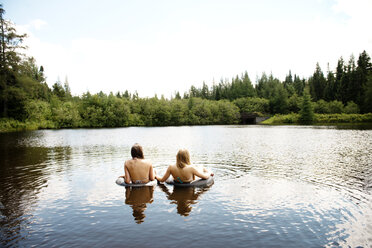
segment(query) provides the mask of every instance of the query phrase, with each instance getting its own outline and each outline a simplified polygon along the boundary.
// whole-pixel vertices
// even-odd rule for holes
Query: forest
[[[306,79],[289,71],[283,82],[273,75],[264,73],[253,84],[247,72],[208,86],[204,81],[201,87],[191,86],[189,90],[183,93],[177,92],[169,99],[162,97],[140,98],[136,92],[131,93],[124,89],[120,92],[106,94],[101,92],[94,94],[87,92],[79,96],[72,96],[67,78],[63,84],[58,80],[50,88],[47,84],[43,66],[38,66],[34,58],[26,56],[22,53],[25,34],[19,34],[10,20],[4,19],[5,10],[0,6],[0,130],[54,128],[99,127],[154,126],[228,124],[238,124],[242,122],[242,116],[247,113],[259,116],[292,115],[296,119],[289,122],[310,124],[320,120],[327,122],[327,115],[331,115],[335,123],[340,116],[350,115],[354,116],[359,114],[362,118],[351,118],[351,121],[372,122],[372,106],[372,68],[371,59],[366,51],[362,51],[356,59],[352,54],[347,62],[341,56],[337,63],[337,67],[332,71],[329,67],[325,73],[317,63],[314,72]]]

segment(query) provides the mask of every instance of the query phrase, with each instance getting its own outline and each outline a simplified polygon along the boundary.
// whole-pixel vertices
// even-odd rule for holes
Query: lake
[[[349,128],[297,126],[254,126],[141,127],[100,129],[47,130],[0,134],[0,246],[10,247],[181,247],[372,247],[372,130]],[[178,188],[167,185],[134,189],[124,187],[115,184],[116,177],[123,174],[123,162],[130,157],[130,147],[137,142],[143,146],[146,158],[151,160],[158,173],[162,174],[169,164],[175,164],[177,150],[184,147],[190,151],[192,163],[210,168],[215,172],[215,182],[210,188]]]

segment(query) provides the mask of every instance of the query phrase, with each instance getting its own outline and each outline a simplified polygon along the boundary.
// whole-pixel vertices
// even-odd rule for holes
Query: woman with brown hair
[[[178,183],[190,183],[195,180],[195,176],[196,176],[203,179],[207,179],[211,176],[213,176],[213,173],[209,172],[207,169],[203,168],[204,169],[199,169],[192,165],[191,166],[190,160],[190,156],[188,150],[184,149],[182,149],[178,151],[176,158],[176,165],[170,165],[162,178],[157,176],[154,177],[160,182],[163,182],[167,180],[170,176],[172,176],[174,181]]]
[[[155,180],[155,175],[152,164],[148,161],[144,159],[143,151],[142,147],[138,144],[137,143],[133,145],[131,149],[131,153],[132,159],[125,161],[124,166],[124,173],[125,173],[123,177],[126,184],[145,184],[151,181]]]

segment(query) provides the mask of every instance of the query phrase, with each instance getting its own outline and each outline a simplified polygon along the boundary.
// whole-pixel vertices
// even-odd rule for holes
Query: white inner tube
[[[125,183],[124,178],[120,177],[118,179],[117,177],[116,184],[123,186],[130,187],[136,187],[149,186],[153,186],[157,185],[157,181],[155,180],[147,182],[149,183],[141,184],[134,184],[130,183],[130,184]]]
[[[179,187],[200,187],[209,186],[213,184],[214,182],[214,176],[211,176],[207,179],[198,179],[193,181],[189,183],[183,183],[175,182],[171,176],[166,181],[167,184],[172,185]]]

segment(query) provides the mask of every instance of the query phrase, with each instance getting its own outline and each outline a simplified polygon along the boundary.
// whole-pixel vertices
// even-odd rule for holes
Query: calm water
[[[113,247],[274,247],[372,247],[372,130],[340,129],[329,127],[309,127],[215,126],[197,127],[133,128],[107,129],[53,130],[0,134],[0,246],[11,247],[100,247],[104,246]],[[208,188],[174,188],[170,186],[158,186],[130,190],[115,184],[116,177],[123,173],[123,161],[129,158],[130,146],[136,142],[143,145],[146,158],[151,159],[157,171],[164,171],[167,165],[175,162],[175,156],[179,148],[188,148],[194,164],[203,165],[213,169],[216,175],[215,184]]]

